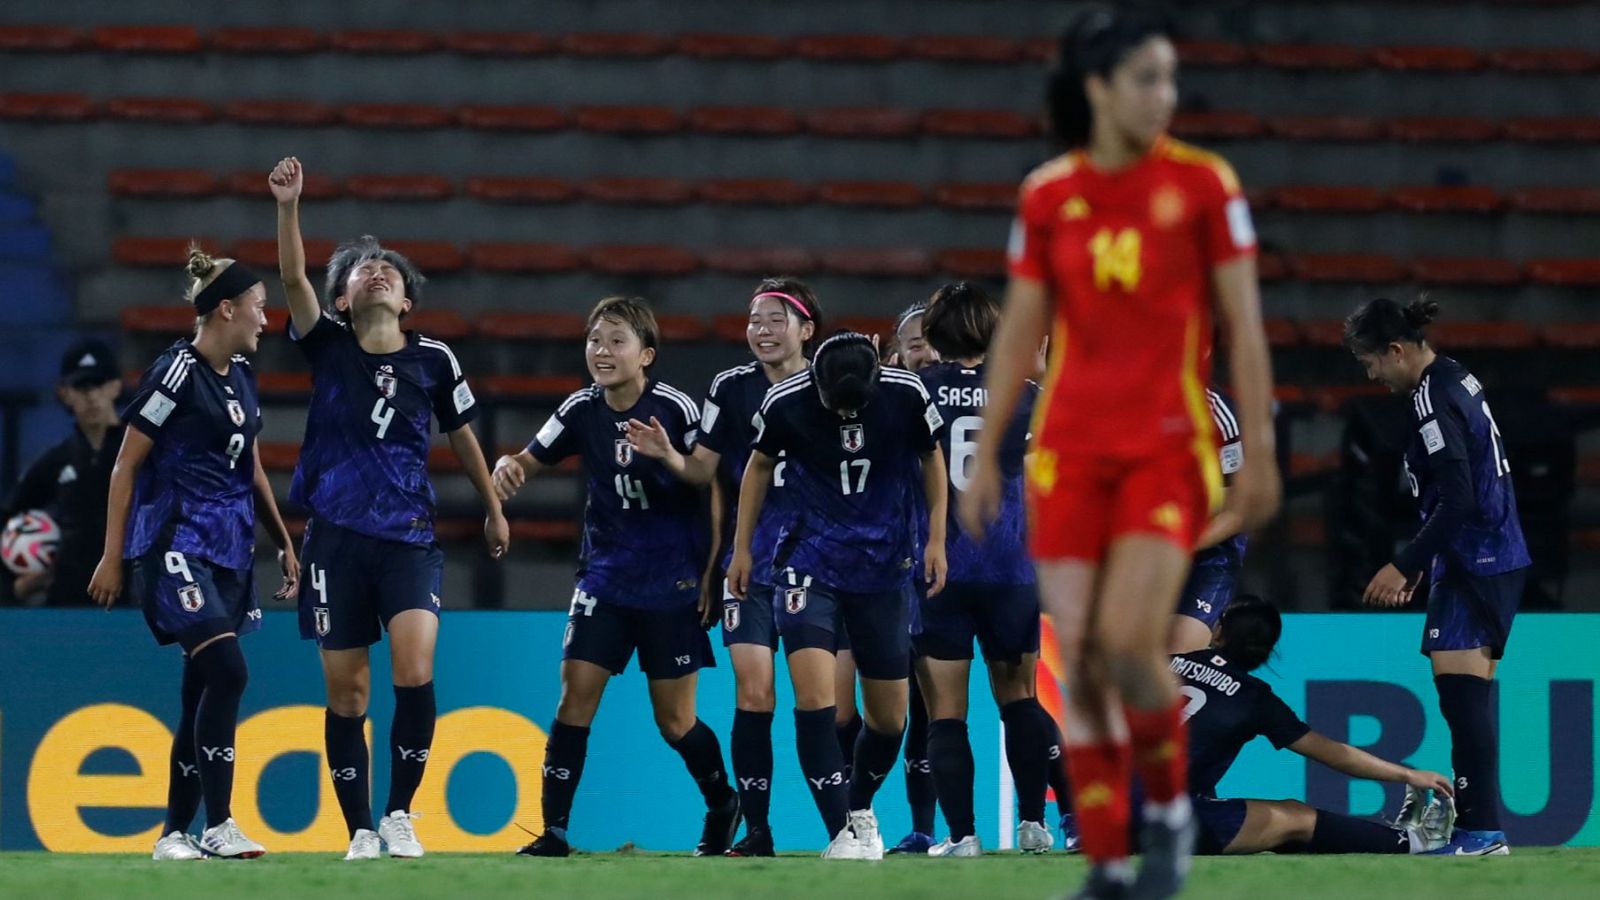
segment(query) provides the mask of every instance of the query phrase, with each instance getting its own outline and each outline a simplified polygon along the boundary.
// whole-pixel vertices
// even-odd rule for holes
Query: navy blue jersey
[[[1189,781],[1191,793],[1216,797],[1216,786],[1233,763],[1241,749],[1256,736],[1265,737],[1279,750],[1296,742],[1312,730],[1264,682],[1228,660],[1223,650],[1205,649],[1171,657],[1170,668],[1180,681],[1180,691],[1185,701],[1183,713],[1189,730]]]
[[[935,434],[943,423],[920,379],[908,371],[884,368],[873,400],[855,416],[843,416],[824,408],[809,369],[771,387],[755,420],[755,448],[770,457],[787,454],[786,490],[790,491],[792,518],[782,527],[774,568],[791,568],[837,590],[860,593],[887,591],[906,586],[912,577],[915,553],[911,519],[914,495],[923,490],[919,460],[936,447]]]
[[[753,419],[772,384],[758,361],[718,373],[702,408],[699,443],[720,455],[718,474],[723,490],[722,568],[730,565],[740,486],[755,434]],[[787,463],[781,459],[774,472],[772,484],[757,522],[752,543],[753,572],[758,580],[767,581],[781,526],[788,518]]]
[[[1441,565],[1476,575],[1497,575],[1528,566],[1531,562],[1519,522],[1505,443],[1496,425],[1480,383],[1456,361],[1441,355],[1423,371],[1421,383],[1412,393],[1411,419],[1414,430],[1405,453],[1405,467],[1413,496],[1418,497],[1421,516],[1425,522],[1439,502],[1437,480],[1446,464],[1464,459],[1468,464],[1475,504],[1464,523],[1436,559],[1435,575]]]
[[[1206,392],[1209,408],[1220,444],[1219,460],[1225,483],[1243,466],[1243,455],[1241,433],[1237,418],[1227,398],[1219,392],[1208,388]],[[1215,545],[1199,550],[1194,557],[1192,568],[1216,568],[1236,572],[1241,569],[1247,544],[1247,535],[1240,533]]]
[[[918,372],[944,423],[936,436],[944,452],[951,491],[947,528],[948,582],[1017,585],[1035,583],[1035,573],[1026,549],[1023,467],[1033,406],[1040,390],[1035,382],[1027,382],[1013,417],[1004,434],[999,454],[1003,487],[999,518],[988,528],[981,544],[964,533],[957,519],[955,496],[967,487],[987,401],[982,364],[969,368],[953,362],[934,365]]]
[[[124,556],[136,559],[153,550],[180,552],[231,569],[249,568],[253,557],[255,514],[253,492],[256,439],[262,425],[255,374],[244,356],[232,356],[227,375],[219,375],[187,339],[174,344],[147,369],[123,419],[155,442],[136,478]]]
[[[404,348],[390,354],[365,353],[349,325],[325,313],[303,337],[290,326],[290,335],[312,363],[313,388],[305,435],[291,489],[291,501],[310,509],[314,517],[375,538],[418,543],[432,543],[436,496],[428,475],[427,462],[434,418],[443,434],[455,431],[474,419],[478,407],[454,353],[442,342],[408,331]]]
[[[673,474],[662,462],[637,454],[624,433],[629,419],[649,422],[652,416],[660,420],[676,450],[688,456],[698,440],[699,414],[691,398],[666,384],[650,381],[633,408],[618,413],[606,403],[603,389],[596,384],[570,395],[539,431],[526,450],[543,465],[554,465],[571,456],[580,456],[587,478],[587,497],[578,572],[578,589],[607,603],[656,609],[694,603],[708,542],[699,491]]]

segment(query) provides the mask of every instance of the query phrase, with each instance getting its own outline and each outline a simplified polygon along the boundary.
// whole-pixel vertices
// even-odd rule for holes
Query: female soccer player
[[[1438,315],[1438,303],[1420,298],[1404,307],[1382,297],[1364,305],[1346,320],[1345,341],[1371,378],[1397,393],[1411,392],[1411,432],[1404,459],[1408,481],[1424,522],[1414,539],[1371,579],[1363,597],[1366,603],[1383,606],[1404,606],[1424,573],[1431,575],[1421,652],[1430,657],[1442,713],[1451,732],[1459,827],[1450,850],[1461,855],[1505,855],[1510,852],[1499,819],[1499,760],[1492,705],[1492,681],[1507,642],[1531,560],[1521,530],[1505,444],[1478,380],[1454,359],[1437,354],[1427,340],[1424,327]]]
[[[1268,661],[1283,630],[1277,609],[1254,597],[1241,596],[1227,608],[1210,647],[1172,657],[1169,668],[1179,678],[1191,740],[1188,755],[1195,815],[1198,821],[1197,852],[1205,854],[1247,854],[1290,848],[1313,853],[1425,853],[1444,847],[1451,833],[1450,781],[1439,773],[1405,768],[1321,735],[1302,722],[1264,682],[1249,673]],[[1317,809],[1295,800],[1216,799],[1215,788],[1246,744],[1259,734],[1279,749],[1287,749],[1353,777],[1408,785],[1408,799],[1431,789],[1438,795],[1432,803],[1411,802],[1409,820],[1393,825]]]
[[[650,307],[640,298],[612,297],[601,300],[589,315],[585,357],[594,384],[569,396],[521,453],[499,458],[493,478],[501,499],[510,499],[531,476],[575,454],[582,459],[588,486],[578,581],[569,615],[561,671],[562,694],[545,750],[542,807],[546,832],[518,852],[528,856],[563,857],[570,853],[567,831],[573,799],[584,765],[590,728],[609,678],[622,673],[636,650],[648,687],[661,737],[682,757],[708,808],[696,856],[723,855],[733,840],[740,820],[739,796],[729,784],[718,738],[696,715],[697,671],[716,665],[698,608],[702,569],[707,550],[699,490],[667,466],[636,451],[630,430],[648,428],[665,438],[680,457],[692,454],[701,419],[691,397],[649,376],[656,357],[659,329]]]
[[[299,563],[254,446],[262,424],[254,374],[244,354],[254,353],[265,324],[265,289],[257,275],[231,259],[216,259],[192,247],[186,269],[191,283],[186,295],[197,316],[194,338],[178,341],[147,369],[125,415],[128,426],[111,476],[104,552],[88,586],[92,598],[109,609],[123,592],[123,559],[131,560],[131,591],[159,645],[177,643],[183,648],[182,712],[171,749],[166,820],[152,857],[157,860],[260,857],[266,850],[241,832],[230,811],[239,703],[249,676],[237,637],[260,627],[252,571],[257,505],[278,550],[285,580],[276,597],[290,597],[299,579]],[[198,843],[187,832],[203,797],[207,825]]]
[[[1188,578],[1180,592],[1177,610],[1172,620],[1168,651],[1175,654],[1202,649],[1209,645],[1213,631],[1235,593],[1247,543],[1246,535],[1229,532],[1231,525],[1225,521],[1218,521],[1209,526],[1199,539]],[[1225,395],[1208,388],[1206,394],[1209,411],[1220,445],[1218,462],[1225,485],[1241,467],[1243,459],[1238,419]]]
[[[1166,666],[1166,641],[1191,552],[1222,492],[1200,362],[1207,357],[1213,304],[1223,313],[1240,413],[1245,460],[1221,515],[1250,527],[1276,511],[1279,495],[1269,415],[1271,380],[1254,269],[1254,234],[1240,185],[1225,160],[1165,136],[1176,102],[1176,53],[1162,22],[1133,10],[1097,6],[1081,16],[1063,38],[1050,85],[1050,119],[1056,138],[1072,151],[1036,170],[1023,184],[1010,255],[1011,284],[986,371],[988,405],[963,506],[963,525],[977,538],[998,513],[1004,492],[999,452],[1044,330],[1053,317],[1052,362],[1036,417],[1029,469],[1030,535],[1044,609],[1051,614],[1067,671],[1066,752],[1084,850],[1093,864],[1081,897],[1165,897],[1180,889],[1194,829],[1185,784],[1181,708]],[[1144,861],[1136,883],[1129,859],[1130,769],[1136,766],[1148,795]]]
[[[933,435],[941,423],[920,380],[910,373],[880,367],[870,338],[849,332],[830,337],[818,350],[812,366],[771,388],[757,413],[755,442],[741,485],[733,554],[728,573],[729,591],[746,599],[754,576],[752,540],[781,454],[787,458],[785,485],[796,518],[782,530],[773,565],[780,608],[776,611],[796,696],[796,733],[801,766],[831,839],[824,858],[879,859],[885,852],[870,800],[898,757],[908,701],[909,643],[907,589],[914,573],[915,550],[909,524],[912,493],[918,490],[918,461],[932,521],[922,572],[932,596],[944,588],[945,468]],[[840,630],[847,631],[861,677],[865,721],[848,781],[835,732],[836,656]]]
[[[416,835],[409,805],[423,776],[437,717],[432,672],[441,605],[443,554],[434,538],[435,494],[426,472],[432,420],[436,420],[488,511],[483,532],[491,555],[499,559],[509,543],[509,530],[471,423],[478,408],[455,354],[442,342],[402,328],[402,320],[417,302],[424,279],[409,260],[368,236],[340,246],[328,263],[326,292],[331,311],[324,312],[306,275],[298,208],[303,181],[302,165],[293,157],[282,160],[268,177],[277,205],[279,260],[291,315],[290,335],[311,363],[313,388],[304,440],[290,498],[311,511],[302,552],[308,575],[300,591],[300,634],[319,645],[328,695],[324,734],[331,777],[351,838],[346,860],[378,858],[382,841],[391,857],[422,857],[424,850]],[[386,630],[389,634],[395,710],[390,736],[391,779],[385,814],[373,829],[365,726],[370,680],[368,649]]]

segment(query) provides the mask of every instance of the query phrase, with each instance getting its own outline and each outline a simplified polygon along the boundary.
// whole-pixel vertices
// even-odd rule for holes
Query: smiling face
[[[360,318],[376,313],[386,312],[398,318],[411,310],[412,302],[406,295],[405,281],[399,268],[381,256],[360,261],[351,268],[342,285],[342,293],[335,301],[336,309],[349,313],[352,318]]]
[[[924,314],[919,313],[908,317],[901,324],[896,333],[896,344],[901,365],[914,372],[941,361],[938,353],[927,342],[923,333]]]
[[[590,329],[586,344],[585,359],[588,370],[595,383],[604,388],[619,386],[641,377],[644,369],[654,361],[655,349],[645,347],[640,337],[632,327],[619,319],[601,316]]]
[[[813,334],[815,325],[803,319],[787,302],[778,297],[766,296],[755,302],[751,308],[747,330],[747,342],[751,351],[762,364],[779,368],[801,354],[805,343]]]
[[[1148,148],[1169,127],[1177,104],[1176,74],[1177,70],[1177,54],[1172,42],[1164,36],[1152,36],[1128,53],[1111,71],[1109,77],[1090,75],[1085,82],[1097,128],[1102,122],[1124,141]]]

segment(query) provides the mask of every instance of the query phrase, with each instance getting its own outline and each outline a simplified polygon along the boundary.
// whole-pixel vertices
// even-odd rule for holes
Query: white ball
[[[19,514],[7,522],[0,540],[0,556],[9,570],[16,574],[28,574],[48,571],[53,565],[61,535],[60,528],[49,514],[39,509]]]

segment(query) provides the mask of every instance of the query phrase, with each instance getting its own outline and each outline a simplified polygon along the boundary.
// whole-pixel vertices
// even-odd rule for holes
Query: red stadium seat
[[[1340,320],[1314,320],[1299,322],[1300,332],[1308,346],[1326,348],[1330,347],[1337,348],[1343,346],[1344,336],[1344,322]]]
[[[404,255],[426,274],[457,271],[465,267],[466,257],[462,250],[453,243],[434,240],[384,240],[384,246]]]
[[[67,26],[10,24],[0,26],[0,52],[61,52],[79,49],[88,43],[88,36],[79,29]]]
[[[340,118],[347,124],[360,127],[408,129],[441,128],[449,126],[454,116],[447,110],[439,107],[420,104],[396,103],[363,103],[347,105],[340,111]]]
[[[828,332],[851,331],[869,336],[878,335],[884,339],[892,338],[896,320],[892,317],[847,315],[830,318],[826,324]]]
[[[1506,135],[1513,140],[1543,143],[1600,143],[1600,117],[1553,117],[1549,118],[1521,118],[1510,120],[1506,125]]]
[[[822,271],[845,275],[899,277],[919,277],[929,275],[933,270],[933,260],[927,252],[913,248],[881,249],[850,248],[820,251],[817,255]]]
[[[575,115],[576,125],[582,130],[602,133],[644,135],[673,133],[682,129],[683,123],[682,117],[675,111],[667,107],[653,106],[591,106],[578,108]]]
[[[1011,64],[1020,61],[1023,56],[1023,47],[1018,42],[999,37],[937,35],[908,38],[904,47],[905,54],[911,58],[942,62],[998,64]]]
[[[500,57],[530,57],[550,55],[556,48],[554,40],[537,33],[527,32],[475,32],[455,32],[445,37],[444,44],[450,51],[471,56]]]
[[[230,53],[253,54],[302,54],[322,49],[325,45],[322,36],[310,28],[298,27],[228,27],[218,29],[210,34],[210,44],[214,49]]]
[[[1291,348],[1299,346],[1301,342],[1301,335],[1299,329],[1294,321],[1287,319],[1274,319],[1265,319],[1263,325],[1270,346],[1276,348]]]
[[[1283,209],[1302,212],[1350,212],[1369,213],[1381,210],[1384,205],[1384,197],[1377,189],[1360,187],[1286,186],[1272,191],[1270,195],[1273,203]]]
[[[585,317],[577,313],[535,313],[507,311],[488,313],[479,316],[476,323],[478,334],[487,339],[540,341],[574,341],[583,338],[586,333]]]
[[[1382,68],[1398,71],[1464,72],[1477,70],[1483,67],[1484,59],[1477,51],[1463,47],[1413,47],[1379,47],[1372,53],[1374,62]]]
[[[1256,47],[1253,52],[1258,62],[1271,67],[1298,71],[1309,70],[1335,70],[1352,71],[1367,67],[1371,61],[1370,52],[1363,48],[1339,45],[1270,44]]]
[[[1305,406],[1308,402],[1306,392],[1304,387],[1297,385],[1288,385],[1279,383],[1274,385],[1274,400],[1282,406]]]
[[[1338,451],[1331,451],[1323,453],[1303,452],[1290,453],[1289,474],[1293,476],[1305,476],[1334,471],[1339,467],[1340,455]]]
[[[1005,279],[1007,271],[1006,252],[1001,248],[949,248],[938,252],[935,257],[935,265],[938,270],[957,278],[970,279]]]
[[[120,326],[124,332],[139,334],[186,334],[193,331],[196,317],[192,306],[174,303],[162,305],[126,307],[119,312]]]
[[[1243,112],[1180,112],[1173,117],[1172,131],[1181,137],[1209,140],[1243,139],[1258,136],[1266,132],[1263,123],[1254,115]]]
[[[406,316],[403,327],[442,341],[457,341],[472,336],[473,328],[461,314],[452,310],[424,307],[412,311]]]
[[[463,471],[463,467],[452,447],[447,444],[434,444],[429,447],[428,458],[428,469],[433,472],[458,472]]]
[[[1541,48],[1537,49],[1506,49],[1487,52],[1488,64],[1503,71],[1520,73],[1580,75],[1591,73],[1600,68],[1600,55],[1579,49]]]
[[[1497,286],[1506,287],[1522,284],[1524,278],[1522,270],[1516,263],[1504,260],[1476,258],[1427,258],[1414,261],[1411,267],[1412,277],[1420,283],[1431,285]]]
[[[1582,214],[1600,214],[1600,188],[1575,187],[1530,188],[1514,191],[1510,196],[1510,205],[1515,210],[1534,213]]]
[[[788,206],[804,204],[812,201],[814,192],[811,187],[791,180],[774,178],[770,179],[719,179],[700,182],[697,187],[699,197],[703,202],[730,205],[755,205]]]
[[[302,397],[310,394],[312,387],[311,373],[307,370],[292,371],[268,371],[258,371],[258,385],[261,392],[266,395],[273,395],[281,397]]]
[[[1289,116],[1273,118],[1267,122],[1267,129],[1271,134],[1290,140],[1355,142],[1377,140],[1383,136],[1383,127],[1374,120],[1349,116]]]
[[[446,177],[435,175],[364,175],[349,177],[345,182],[345,190],[352,197],[368,200],[395,201],[427,201],[447,199],[454,194],[454,187]]]
[[[499,398],[506,397],[526,400],[544,398],[558,401],[583,387],[584,383],[581,378],[573,376],[527,375],[490,375],[481,379],[480,383],[484,392],[488,396]],[[577,340],[583,336],[580,329],[580,334],[570,339]]]
[[[712,334],[709,323],[701,317],[689,314],[665,313],[658,313],[656,317],[662,341],[682,343],[707,340]]]
[[[284,100],[236,100],[225,103],[221,111],[224,117],[233,121],[248,124],[296,126],[313,126],[330,124],[338,119],[338,113],[333,107],[310,101]]]
[[[209,238],[171,237],[120,237],[113,240],[112,259],[121,266],[138,266],[172,267],[175,271],[181,268],[187,258],[189,245],[193,240],[212,253],[217,252],[218,243]]]
[[[1376,383],[1357,384],[1308,388],[1307,393],[1308,400],[1323,412],[1332,413],[1338,412],[1348,401],[1359,398],[1382,396],[1389,394],[1387,387]]]
[[[0,119],[36,121],[82,121],[92,117],[96,110],[95,103],[82,94],[63,93],[37,94],[33,93],[0,93]]]
[[[672,51],[674,45],[671,38],[656,33],[578,33],[566,35],[557,41],[559,52],[580,57],[621,58],[646,58],[662,56]]]
[[[1567,349],[1590,350],[1600,349],[1600,322],[1561,322],[1544,325],[1541,334],[1543,342],[1552,347]]]
[[[562,130],[570,126],[570,119],[565,112],[554,107],[531,105],[470,105],[459,108],[457,115],[460,123],[469,128],[503,131],[539,132]]]
[[[226,177],[224,186],[229,193],[242,196],[259,197],[271,197],[270,189],[267,183],[266,173],[254,170],[232,173]],[[302,198],[316,200],[329,199],[339,196],[342,192],[342,187],[337,180],[329,176],[315,173],[305,173],[303,177]]]
[[[654,245],[602,245],[591,248],[584,253],[584,257],[590,268],[606,274],[619,275],[643,275],[674,276],[690,274],[702,267],[699,258],[689,251],[673,247]]]
[[[1317,282],[1358,283],[1383,283],[1403,281],[1407,277],[1404,268],[1393,258],[1375,254],[1305,254],[1292,257],[1288,263],[1295,277],[1301,280]]]
[[[724,314],[713,317],[712,324],[713,335],[719,340],[730,344],[747,345],[747,328],[749,320],[748,316],[739,314]]]
[[[554,542],[569,543],[577,541],[580,535],[578,522],[571,518],[535,519],[518,518],[509,523],[513,541],[519,543],[550,543]]]
[[[242,239],[235,242],[229,251],[233,257],[257,269],[276,270],[278,264],[277,241],[272,238],[259,239]],[[304,239],[304,246],[307,268],[320,270],[325,268],[337,245],[332,239]]]
[[[909,137],[917,131],[918,123],[917,114],[903,110],[873,107],[846,107],[812,111],[804,116],[807,130],[816,134],[834,137],[865,137],[870,138]]]
[[[1485,119],[1462,116],[1437,116],[1433,117],[1411,117],[1395,119],[1388,122],[1386,128],[1387,134],[1394,139],[1411,143],[1434,142],[1450,142],[1469,143],[1489,141],[1500,136],[1502,129],[1497,123]]]
[[[767,35],[710,33],[682,34],[677,40],[676,49],[678,53],[692,58],[712,60],[734,59],[751,60],[778,60],[788,55],[790,44],[786,39]]]
[[[1532,348],[1536,342],[1534,330],[1525,323],[1513,321],[1470,321],[1448,320],[1431,324],[1428,331],[1429,340],[1448,350],[1454,348],[1508,350],[1519,350]]]
[[[680,179],[664,178],[597,178],[585,181],[579,187],[580,193],[589,200],[602,204],[663,206],[680,205],[690,202],[695,192],[689,183]]]
[[[525,176],[470,177],[466,183],[466,189],[469,194],[479,199],[496,202],[539,204],[562,203],[574,200],[577,196],[577,186],[563,179]]]
[[[894,181],[834,181],[821,183],[817,190],[817,197],[820,202],[833,205],[852,207],[873,207],[906,208],[918,206],[924,202],[925,196],[921,187],[912,182]]]
[[[1551,285],[1567,287],[1600,287],[1600,259],[1546,259],[1533,261],[1528,264],[1528,275],[1534,282]]]
[[[118,169],[111,172],[107,179],[107,188],[113,195],[157,197],[204,197],[216,194],[220,188],[220,180],[212,173],[204,170],[182,169]],[[262,176],[263,185],[267,180]]]
[[[799,58],[827,61],[854,62],[883,62],[898,58],[902,54],[903,43],[895,38],[878,35],[809,35],[796,38],[793,43],[793,51]]]
[[[293,442],[258,441],[256,447],[257,456],[264,469],[275,472],[292,471],[298,463],[300,444]]]
[[[108,116],[131,121],[158,123],[191,124],[207,121],[215,117],[215,111],[210,103],[200,99],[169,97],[162,98],[146,97],[124,97],[108,100],[105,108]]]
[[[558,244],[498,242],[473,243],[468,249],[469,261],[473,269],[496,272],[553,274],[577,271],[583,267],[583,260],[579,251],[572,247]]]
[[[806,249],[787,247],[771,247],[767,248],[717,248],[704,252],[705,266],[712,271],[728,274],[758,276],[779,275],[803,275],[814,271],[818,265],[815,257]]]
[[[1557,387],[1550,390],[1550,396],[1553,402],[1564,406],[1585,407],[1600,407],[1600,386],[1584,385],[1580,386]]]
[[[1001,211],[1010,212],[1016,208],[1019,188],[1016,184],[1001,182],[997,183],[948,183],[936,185],[933,192],[933,201],[938,205],[953,209],[979,211]]]
[[[181,54],[199,52],[202,48],[202,41],[197,29],[192,26],[176,25],[172,26],[116,26],[95,28],[92,34],[93,43],[102,50],[119,52]]]
[[[793,110],[776,107],[752,106],[709,106],[692,109],[687,116],[688,127],[693,131],[712,134],[753,135],[789,135],[797,133],[801,127],[801,119]]]
[[[1405,211],[1424,213],[1474,213],[1485,214],[1497,212],[1504,207],[1504,201],[1493,189],[1477,186],[1428,186],[1399,188],[1390,192],[1389,199],[1394,206]]]
[[[1267,282],[1285,280],[1289,275],[1288,264],[1280,254],[1266,252],[1259,255],[1257,261],[1258,280]]]
[[[1181,41],[1176,44],[1179,60],[1184,66],[1207,67],[1234,67],[1248,64],[1252,58],[1250,50],[1243,45],[1221,41]]]
[[[440,38],[430,31],[401,29],[352,29],[336,32],[331,36],[330,43],[335,50],[349,53],[391,55],[407,55],[431,52],[441,48]]]
[[[1033,137],[1040,133],[1041,127],[1037,118],[1017,113],[998,110],[930,110],[922,115],[920,125],[923,133],[937,136],[1004,139]]]

